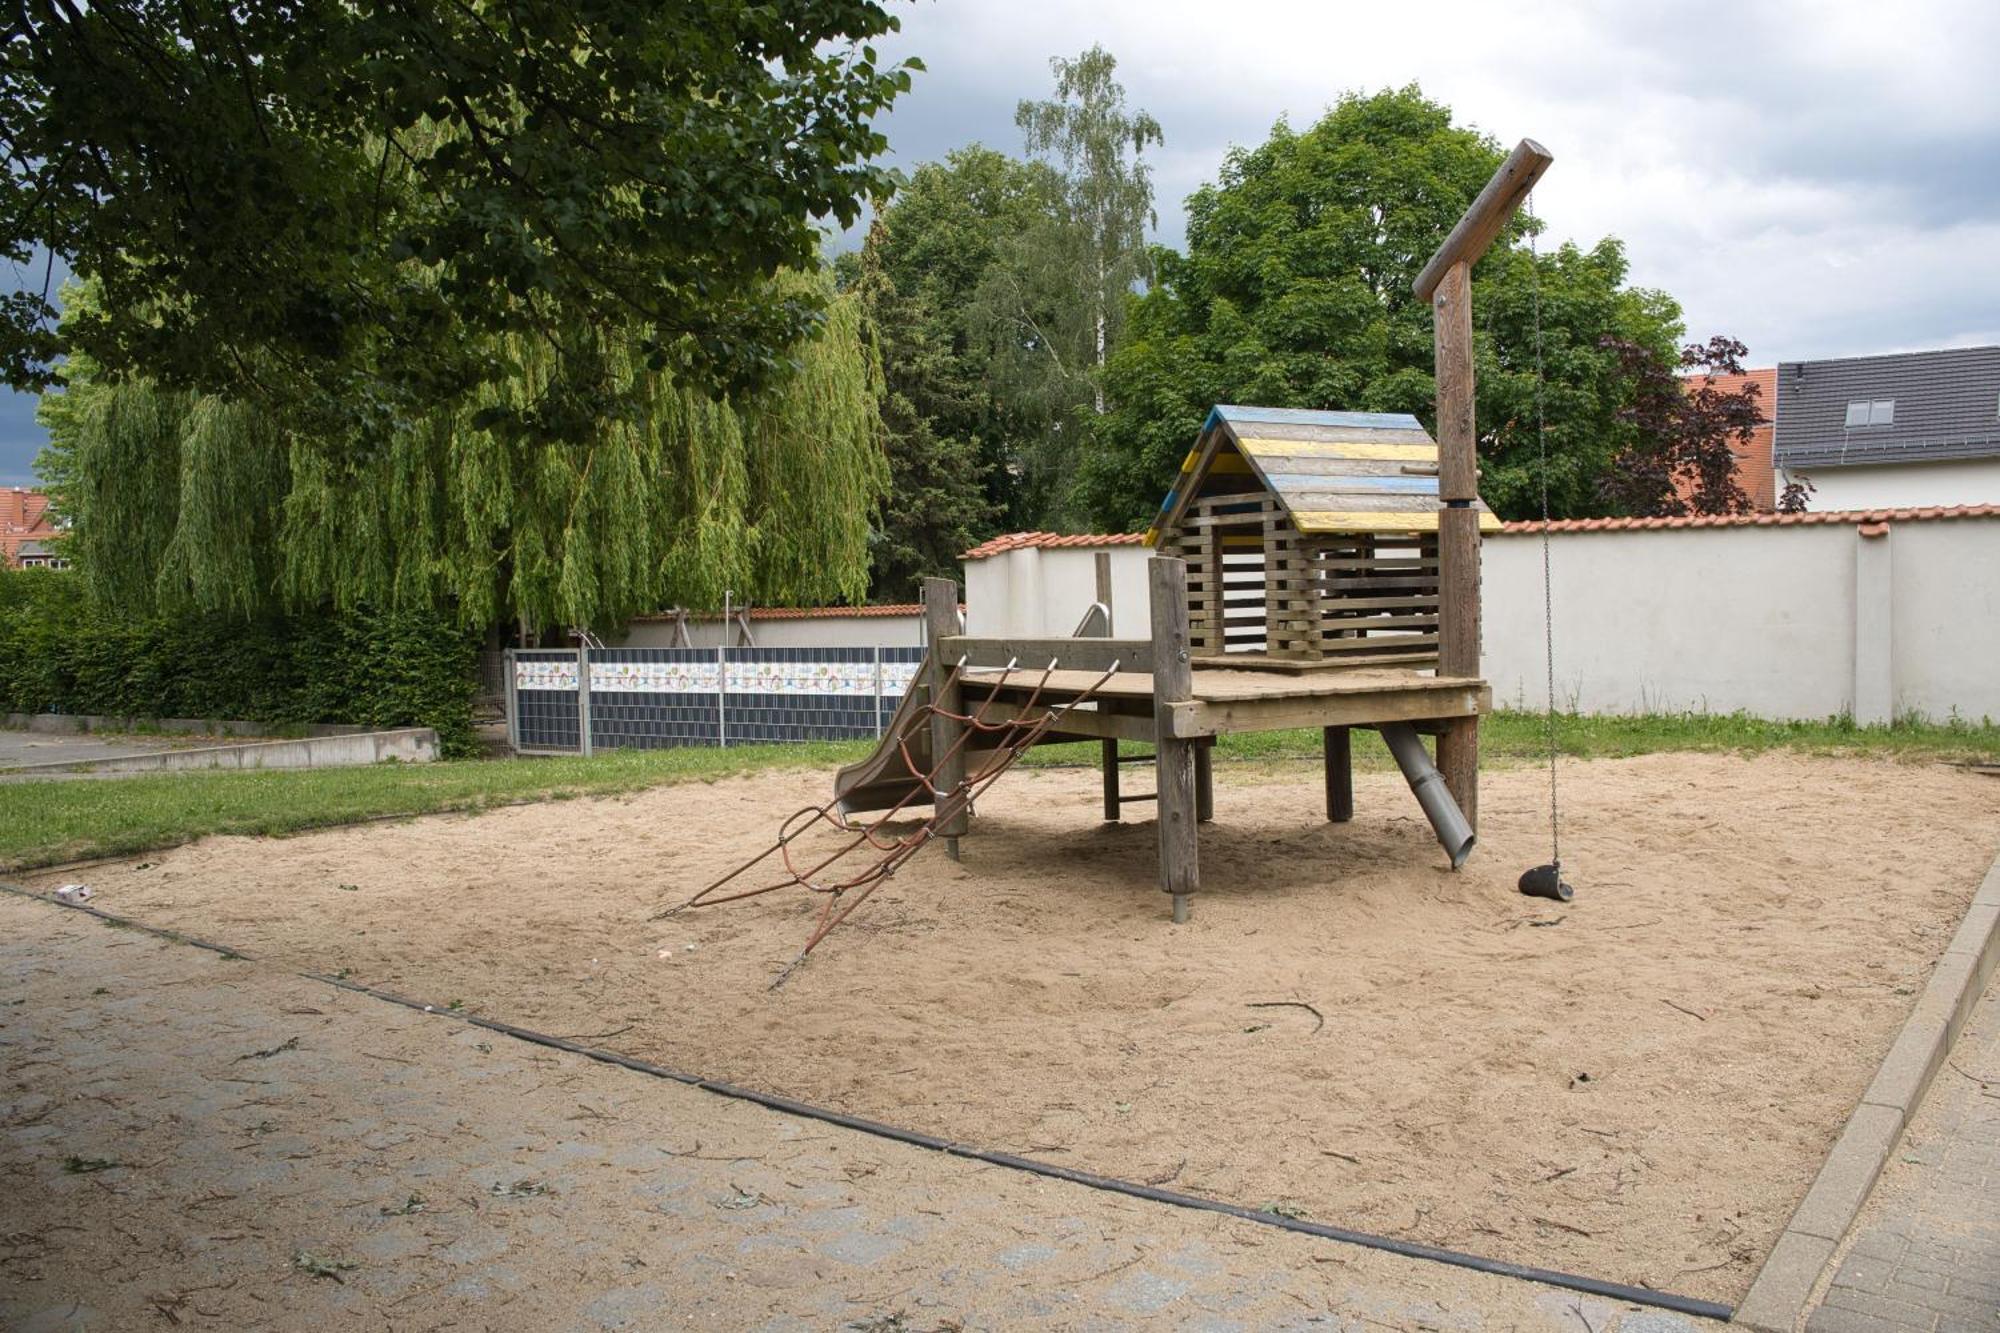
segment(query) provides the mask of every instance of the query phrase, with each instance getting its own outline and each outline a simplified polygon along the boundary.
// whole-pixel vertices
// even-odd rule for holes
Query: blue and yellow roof
[[[1197,498],[1264,489],[1278,498],[1300,533],[1383,532],[1435,532],[1438,525],[1437,445],[1413,415],[1219,405],[1213,408],[1145,539],[1155,545],[1161,531],[1177,522],[1187,505]],[[1480,501],[1480,528],[1498,531],[1500,520]]]

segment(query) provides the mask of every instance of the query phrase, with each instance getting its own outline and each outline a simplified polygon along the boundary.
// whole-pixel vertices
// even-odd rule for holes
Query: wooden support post
[[[931,700],[937,707],[955,712],[962,712],[959,688],[952,683],[955,663],[945,661],[941,648],[945,639],[959,635],[957,583],[951,579],[925,578],[922,587],[927,640],[931,647]],[[958,742],[964,726],[953,720],[933,712],[930,727],[935,786],[946,793],[955,790],[965,775],[965,756],[963,748],[939,766],[938,760]],[[938,828],[945,841],[947,854],[954,860],[960,859],[959,838],[968,831],[969,819],[965,809],[958,809]]]
[[[1450,265],[1432,295],[1439,451],[1439,562],[1440,566],[1439,675],[1477,677],[1480,670],[1480,614],[1478,501],[1470,266],[1464,258]],[[1478,718],[1453,720],[1438,736],[1438,765],[1448,788],[1473,828],[1477,829]]]
[[[1350,822],[1353,817],[1353,801],[1351,751],[1351,729],[1346,726],[1331,726],[1323,728],[1323,745],[1327,819],[1331,822]]]
[[[1095,589],[1095,601],[1106,609],[1105,637],[1116,637],[1113,597],[1111,557],[1109,552],[1099,550],[1094,557]]]
[[[1196,794],[1196,815],[1198,823],[1213,822],[1213,789],[1212,758],[1214,743],[1213,738],[1207,738],[1196,744],[1194,751],[1194,763]]]
[[[1101,754],[1104,818],[1108,823],[1120,820],[1120,788],[1118,742],[1115,738],[1101,741]]]
[[[1188,920],[1191,897],[1198,887],[1198,827],[1193,742],[1171,736],[1171,705],[1193,698],[1185,563],[1177,558],[1157,556],[1149,560],[1149,586],[1154,662],[1153,678],[1156,739],[1156,776],[1159,878],[1160,888],[1172,897],[1172,919],[1178,923]]]

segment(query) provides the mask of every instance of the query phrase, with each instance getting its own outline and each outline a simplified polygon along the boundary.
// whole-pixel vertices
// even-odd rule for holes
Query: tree
[[[888,386],[882,409],[890,481],[872,548],[870,597],[883,601],[909,601],[923,576],[956,577],[960,554],[989,533],[999,511],[985,491],[993,466],[983,458],[978,417],[992,409],[983,399],[981,380],[966,363],[962,336],[954,337],[964,307],[938,301],[938,286],[949,284],[953,267],[964,275],[963,256],[938,255],[920,277],[909,272],[912,246],[898,247],[890,239],[891,221],[878,216],[860,254],[848,265],[850,285],[883,358]],[[920,212],[932,198],[939,169],[927,166],[918,172],[919,190],[897,208]],[[890,274],[892,259],[914,285],[913,294],[900,292]],[[917,244],[944,240],[942,227],[916,236]],[[993,164],[961,154],[960,163]]]
[[[1188,199],[1188,253],[1155,249],[1156,282],[1130,305],[1130,323],[1103,376],[1110,410],[1095,421],[1077,490],[1093,523],[1124,529],[1149,521],[1211,405],[1220,402],[1413,413],[1433,424],[1434,392],[1431,317],[1410,291],[1411,280],[1503,159],[1499,147],[1411,87],[1370,95],[1350,94],[1302,134],[1281,122],[1264,145],[1231,153],[1218,181]],[[1597,503],[1594,481],[1632,434],[1616,413],[1623,396],[1618,357],[1601,343],[1608,334],[1667,352],[1679,334],[1679,308],[1662,293],[1627,287],[1624,253],[1615,238],[1534,256],[1524,243],[1538,221],[1519,216],[1473,272],[1482,493],[1506,517],[1540,512],[1535,313],[1538,282],[1551,505],[1558,517],[1587,512]]]
[[[0,192],[0,251],[21,264],[39,245],[100,286],[101,303],[55,328],[52,294],[25,290],[0,303],[0,369],[16,389],[47,386],[58,356],[83,353],[106,372],[245,405],[277,403],[323,438],[374,451],[412,420],[479,408],[481,429],[580,441],[644,408],[647,380],[624,372],[634,360],[692,390],[749,389],[770,382],[824,307],[818,285],[770,282],[815,260],[818,217],[849,224],[889,180],[869,159],[886,146],[870,121],[907,87],[913,62],[885,69],[866,42],[899,26],[874,0],[683,0],[525,0],[404,5],[307,0],[244,4],[220,0],[58,0],[18,7],[0,67],[0,136],[9,164]],[[516,394],[522,353],[537,358],[536,393]]]
[[[1073,513],[1071,487],[1091,414],[1107,410],[1102,378],[1110,350],[1120,334],[1126,298],[1137,283],[1152,276],[1144,231],[1156,223],[1146,147],[1163,144],[1161,125],[1144,110],[1128,110],[1113,55],[1096,45],[1074,59],[1051,59],[1056,86],[1052,100],[1019,102],[1016,115],[1030,157],[1047,161],[1059,175],[1054,208],[1034,226],[1012,234],[982,289],[979,307],[992,350],[995,375],[1011,398],[1030,404],[1045,426],[1022,453],[1017,472],[1030,509],[1041,524],[1056,525]]]
[[[1753,503],[1738,481],[1738,451],[1748,446],[1762,418],[1759,385],[1746,379],[1727,391],[1716,382],[1715,376],[1742,376],[1741,359],[1748,349],[1741,341],[1718,335],[1703,344],[1689,344],[1671,364],[1651,347],[1614,339],[1608,340],[1631,387],[1629,401],[1620,409],[1621,419],[1630,425],[1636,438],[1616,456],[1599,485],[1600,495],[1621,513],[1650,517],[1749,512]],[[1787,490],[1787,501],[1802,509],[1805,495]],[[1693,374],[1675,374],[1675,367]]]
[[[785,349],[786,368],[760,393],[723,399],[647,365],[642,351],[610,333],[597,350],[630,414],[575,440],[544,440],[491,427],[490,406],[514,407],[540,393],[553,372],[553,352],[527,337],[496,340],[516,373],[481,400],[412,420],[367,449],[250,401],[117,376],[80,354],[65,369],[66,389],[43,400],[51,441],[41,471],[55,483],[78,571],[103,603],[140,611],[184,609],[250,615],[273,609],[446,609],[468,625],[599,626],[670,604],[719,607],[727,590],[758,601],[858,601],[865,592],[870,518],[887,484],[878,410],[880,377],[855,298],[833,297],[825,274],[781,274],[769,298],[824,307],[824,328]],[[87,290],[69,301],[86,318],[98,299]]]
[[[1045,428],[1038,403],[1009,389],[995,373],[993,350],[978,302],[1014,238],[1041,225],[1055,208],[1058,184],[1052,171],[974,144],[918,168],[876,220],[859,255],[843,257],[845,280],[862,298],[881,348],[889,397],[884,407],[894,479],[876,555],[875,597],[906,598],[911,577],[955,573],[958,553],[1003,522],[1028,527],[1035,519],[1018,482],[1022,455]]]

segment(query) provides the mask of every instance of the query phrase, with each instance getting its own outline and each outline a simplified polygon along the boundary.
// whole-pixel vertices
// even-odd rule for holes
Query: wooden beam
[[[1113,607],[1113,592],[1111,568],[1111,554],[1107,551],[1097,551],[1094,557],[1095,589],[1095,601],[1106,609],[1106,638],[1115,635],[1115,617]]]
[[[1064,671],[1103,672],[1117,662],[1119,673],[1146,673],[1151,671],[1152,644],[1147,640],[1055,637],[1015,638],[976,638],[953,633],[938,641],[945,662],[954,664],[963,656],[969,669],[998,669],[1011,660],[1017,662],[1017,673],[1032,678],[1029,673],[1038,674],[1055,658]]]
[[[1213,777],[1212,766],[1213,740],[1197,743],[1193,748],[1196,795],[1196,823],[1213,822]]]
[[[1108,822],[1119,821],[1121,804],[1118,741],[1113,737],[1101,741],[1102,786],[1104,819]]]
[[[1467,509],[1445,509],[1440,515],[1441,602],[1439,628],[1439,676],[1474,678],[1480,674],[1480,537],[1475,513]],[[1470,825],[1477,831],[1478,718],[1460,720],[1439,733],[1437,766]]]
[[[1473,331],[1469,267],[1463,263],[1452,266],[1433,296],[1435,375],[1439,473],[1437,498],[1447,506],[1455,502],[1478,502]]]
[[[1198,832],[1193,747],[1189,741],[1174,738],[1167,722],[1173,706],[1191,700],[1192,688],[1185,563],[1177,558],[1154,556],[1149,562],[1149,587],[1154,656],[1153,679],[1156,730],[1156,775],[1159,884],[1172,898],[1172,919],[1178,923],[1188,920],[1191,897],[1198,887]]]
[[[1151,743],[1155,734],[1155,722],[1150,713],[1142,715],[1077,708],[1065,714],[1055,731],[1071,737],[1089,737],[1104,740],[1127,740],[1142,744]],[[1044,700],[1033,705],[1012,701],[1003,695],[985,706],[985,721],[996,722],[1023,719],[1032,721],[1046,713],[1049,701]],[[982,694],[976,681],[965,687],[970,709],[975,711],[980,707]]]
[[[943,650],[958,633],[958,584],[950,579],[926,578],[922,585],[926,632],[931,648],[931,700],[939,708],[962,713],[960,689],[956,683],[946,686],[958,657]],[[930,723],[930,736],[934,766],[958,741],[963,725],[934,711]],[[938,832],[945,837],[947,854],[954,860],[960,859],[959,839],[970,827],[966,811],[961,807],[939,827]],[[937,767],[934,784],[947,792],[955,789],[965,776],[965,750],[961,750]]]
[[[1345,726],[1328,726],[1323,729],[1323,745],[1327,819],[1331,822],[1350,822],[1353,817],[1353,799],[1351,753],[1351,729]]]
[[[1477,682],[1465,682],[1462,687],[1447,689],[1430,688],[1364,694],[1215,701],[1201,700],[1164,706],[1160,734],[1168,737],[1193,739],[1245,732],[1280,730],[1312,726],[1371,726],[1386,722],[1416,722],[1474,718],[1490,707],[1490,689]]]
[[[1458,261],[1473,264],[1480,259],[1553,160],[1548,150],[1533,140],[1523,138],[1415,279],[1412,287],[1418,299],[1428,301],[1447,270]]]

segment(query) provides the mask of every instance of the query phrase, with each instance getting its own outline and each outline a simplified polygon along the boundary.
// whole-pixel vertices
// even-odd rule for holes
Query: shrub
[[[269,724],[339,723],[371,727],[424,726],[435,728],[447,757],[473,752],[472,707],[478,686],[479,635],[433,613],[365,611],[238,619],[219,614],[128,616],[94,604],[71,573],[0,570],[0,712],[95,714],[141,718],[240,719]]]

